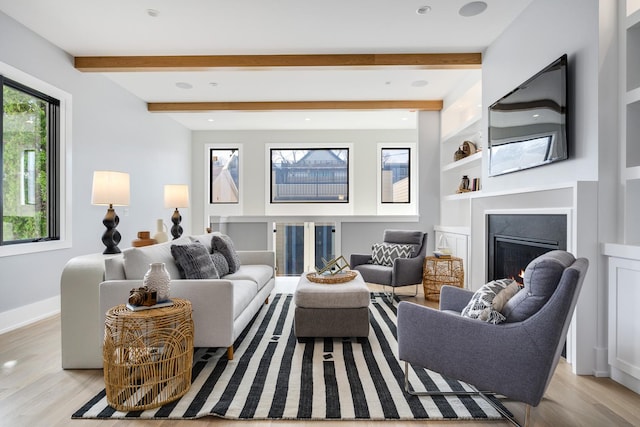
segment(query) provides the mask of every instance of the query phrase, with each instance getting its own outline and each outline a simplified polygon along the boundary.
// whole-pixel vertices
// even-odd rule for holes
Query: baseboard
[[[630,389],[635,392],[640,394],[640,379],[634,377],[618,369],[611,367],[611,378],[615,381]]]
[[[25,326],[43,319],[60,313],[60,295],[0,313],[0,335]]]

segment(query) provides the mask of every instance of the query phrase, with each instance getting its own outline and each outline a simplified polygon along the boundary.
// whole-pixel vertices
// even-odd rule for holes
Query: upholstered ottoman
[[[345,283],[333,284],[322,284],[310,282],[304,273],[301,277],[294,295],[295,310],[294,325],[294,332],[297,338],[312,337],[367,337],[369,333],[369,314],[370,292],[359,272],[354,279]]]

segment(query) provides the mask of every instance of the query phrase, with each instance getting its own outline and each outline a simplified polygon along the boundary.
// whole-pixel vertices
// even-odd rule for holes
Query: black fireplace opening
[[[493,280],[505,278],[512,278],[522,283],[521,274],[529,263],[534,259],[547,252],[555,249],[566,250],[567,246],[567,225],[566,215],[546,214],[490,214],[488,218],[488,266],[487,272],[488,280]]]

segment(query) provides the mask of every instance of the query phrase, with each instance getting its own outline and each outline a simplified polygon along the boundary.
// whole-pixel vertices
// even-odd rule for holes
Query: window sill
[[[68,240],[57,240],[55,241],[36,242],[30,243],[25,243],[10,245],[0,246],[0,258],[3,257],[30,254],[51,251],[71,248],[71,242]]]

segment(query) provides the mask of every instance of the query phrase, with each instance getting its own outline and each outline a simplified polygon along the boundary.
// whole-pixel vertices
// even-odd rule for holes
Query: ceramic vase
[[[143,285],[148,287],[150,289],[155,289],[157,292],[157,303],[165,302],[169,299],[170,293],[170,276],[166,268],[164,263],[158,262],[160,263],[151,263],[149,269],[145,274],[143,278]]]
[[[157,219],[157,231],[153,238],[158,242],[156,243],[162,243],[168,241],[167,227],[164,223],[162,219]]]

